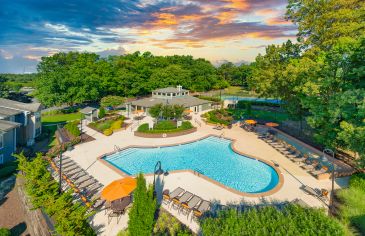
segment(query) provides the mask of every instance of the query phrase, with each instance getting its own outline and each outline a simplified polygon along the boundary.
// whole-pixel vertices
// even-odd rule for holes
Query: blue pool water
[[[232,141],[211,136],[202,140],[186,144],[174,146],[157,148],[130,148],[106,157],[104,159],[127,174],[134,175],[140,173],[153,173],[156,162],[161,161],[163,171],[184,170],[188,169],[195,170],[227,186],[242,192],[251,193],[259,193],[268,191],[272,189],[277,185],[279,180],[278,175],[272,167],[262,162],[240,155],[233,151],[230,145]]]

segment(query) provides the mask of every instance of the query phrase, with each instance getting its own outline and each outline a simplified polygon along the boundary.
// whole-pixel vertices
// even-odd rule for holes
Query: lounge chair
[[[130,204],[132,201],[130,195],[119,200],[113,201],[111,204],[111,210],[112,212],[108,214],[108,224],[110,224],[112,216],[117,218],[117,224],[119,223],[120,217],[123,213],[124,214],[127,208]]]
[[[315,176],[317,176],[321,174],[325,173],[329,170],[328,166],[322,165],[320,165],[320,168],[316,168],[316,170],[312,171],[310,171],[311,174]]]
[[[302,190],[306,192],[306,193],[315,197],[316,197],[324,202],[328,201],[327,200],[327,198],[324,194],[324,191],[318,190],[320,189],[316,190],[306,185],[304,186],[302,186]]]
[[[199,203],[200,203],[202,199],[199,196],[195,195],[187,202],[184,202],[180,205],[182,206],[181,208],[181,212],[185,215],[189,215],[189,214],[198,204]]]
[[[88,186],[96,183],[98,182],[94,179],[90,179],[86,181],[85,181],[78,186],[80,189],[86,188]]]
[[[76,184],[80,184],[85,181],[91,178],[91,176],[87,175],[82,175],[78,178],[77,178],[76,174],[74,177],[73,175],[74,183]]]
[[[202,200],[198,207],[193,210],[193,216],[192,216],[194,220],[198,220],[202,215],[210,209],[211,205],[211,203],[210,202],[206,200]]]
[[[184,192],[185,192],[185,190],[179,187],[177,188],[173,191],[170,193],[167,189],[163,191],[163,203],[167,204],[171,203],[172,199],[178,196]]]
[[[182,203],[186,202],[194,195],[190,192],[187,191],[183,193],[183,194],[172,199],[172,207],[177,210],[178,209],[180,209]]]
[[[314,169],[318,164],[318,161],[314,159],[313,161],[313,159],[309,159],[308,161],[308,158],[305,162],[306,165],[300,166],[305,170],[310,171]]]

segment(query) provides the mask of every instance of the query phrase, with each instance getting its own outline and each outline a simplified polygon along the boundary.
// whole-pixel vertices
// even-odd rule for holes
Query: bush
[[[180,131],[187,130],[194,128],[194,127],[189,121],[185,121],[181,123],[183,124],[178,128],[177,128],[175,123],[171,121],[162,121],[155,125],[154,129],[150,130],[149,129],[149,125],[146,123],[143,124],[139,126],[137,130],[138,132],[149,133],[169,133],[176,132]]]
[[[77,121],[75,122],[71,122],[67,123],[64,127],[67,131],[75,137],[80,136],[81,133],[78,127],[79,122]]]
[[[339,221],[334,218],[329,217],[323,212],[317,209],[305,208],[295,205],[287,205],[281,211],[273,207],[265,207],[259,210],[253,209],[239,213],[235,210],[220,211],[216,217],[210,217],[202,219],[201,226],[202,234],[205,235],[320,235],[345,235],[346,229]]]
[[[11,231],[9,229],[5,228],[0,228],[0,236],[11,236]]]
[[[119,96],[115,96],[109,95],[110,96],[102,97],[100,105],[103,107],[112,107],[114,108],[124,103],[125,99],[124,98]]]
[[[112,131],[113,130],[117,130],[121,128],[122,128],[123,121],[121,120],[117,120],[113,122],[111,126]]]
[[[105,109],[103,108],[105,107],[100,107],[99,110],[98,114],[98,118],[100,118],[100,119],[105,117],[106,113]]]
[[[178,220],[173,216],[167,212],[161,209],[157,220],[154,227],[153,231],[153,235],[192,235],[186,228],[185,226],[181,224],[179,220]]]
[[[13,166],[8,166],[1,168],[0,169],[0,178],[4,178],[9,176],[16,172],[17,166],[15,165]]]
[[[113,134],[113,130],[111,129],[105,129],[103,132],[104,135],[109,136]]]
[[[154,127],[154,129],[159,130],[169,130],[176,129],[176,124],[174,122],[170,121],[161,121],[157,123]]]
[[[346,224],[350,224],[356,227],[360,231],[359,235],[365,235],[365,201],[359,199],[365,199],[365,174],[359,173],[352,176],[349,183],[349,188],[339,190],[336,194],[341,201],[340,210],[340,217]]]
[[[23,178],[25,191],[31,202],[34,209],[42,208],[55,222],[56,235],[96,235],[88,223],[88,219],[92,216],[93,212],[89,213],[89,209],[80,203],[74,201],[72,190],[58,194],[58,183],[53,178],[51,174],[47,169],[49,164],[39,153],[31,162],[22,154],[18,155],[14,155],[18,158],[20,174],[18,178]]]

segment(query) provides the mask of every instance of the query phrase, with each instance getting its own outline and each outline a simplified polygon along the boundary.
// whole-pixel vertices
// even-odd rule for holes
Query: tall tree
[[[155,212],[156,210],[157,204],[156,200],[153,195],[153,190],[154,186],[146,187],[146,181],[143,174],[139,174],[137,178],[137,187],[134,192],[133,196],[134,196],[133,204],[132,208],[129,213],[128,231],[131,236],[150,236],[153,230]]]

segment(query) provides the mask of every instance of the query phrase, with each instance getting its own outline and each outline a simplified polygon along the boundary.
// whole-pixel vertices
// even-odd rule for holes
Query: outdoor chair
[[[313,175],[316,176],[317,176],[321,174],[325,173],[329,170],[328,166],[322,165],[320,165],[320,167],[315,169],[315,170],[309,172]]]
[[[315,160],[309,158],[305,161],[305,165],[300,166],[304,169],[304,170],[309,171],[313,170],[318,164],[318,162],[319,161]]]
[[[167,189],[163,191],[163,203],[165,203],[167,205],[171,203],[172,199],[180,195],[184,192],[185,192],[185,190],[179,187],[177,188],[173,191],[170,193]]]
[[[305,185],[301,187],[303,191],[310,195],[314,196],[315,197],[316,197],[322,201],[325,202],[329,199],[327,199],[328,190],[326,195],[325,191],[317,189],[317,190],[314,189],[306,185]]]
[[[179,210],[181,206],[181,203],[186,202],[194,195],[190,192],[186,191],[185,193],[180,196],[176,197],[172,199],[172,208],[176,210]]]
[[[98,182],[96,180],[92,178],[93,179],[90,179],[81,183],[78,187],[81,189],[86,188],[86,187],[96,183]]]
[[[127,208],[131,203],[132,202],[131,197],[132,196],[128,196],[121,199],[111,202],[111,213],[108,214],[108,224],[110,224],[112,216],[117,218],[117,225],[119,222],[120,218],[122,214],[124,214]]]
[[[198,207],[193,209],[193,214],[192,218],[196,221],[206,212],[210,209],[211,205],[211,203],[210,202],[206,200],[202,200]]]
[[[181,206],[181,211],[183,215],[187,215],[188,216],[191,211],[199,204],[197,203],[200,203],[202,199],[199,196],[195,195],[187,202],[184,202],[181,204],[182,208]]]
[[[82,172],[80,172],[80,175],[76,175],[72,176],[73,178],[71,179],[74,179],[74,183],[78,185],[79,184],[80,184],[85,181],[91,178],[92,177],[87,174],[85,175],[81,175]]]

